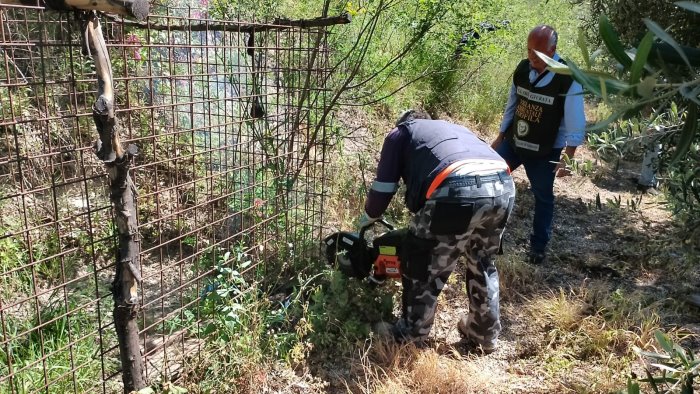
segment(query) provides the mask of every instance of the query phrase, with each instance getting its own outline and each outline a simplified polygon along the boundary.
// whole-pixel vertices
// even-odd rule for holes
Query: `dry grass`
[[[363,379],[362,384],[357,384],[360,388],[359,392],[381,394],[398,394],[419,393],[432,394],[483,393],[500,392],[500,384],[506,382],[506,374],[494,376],[491,370],[484,367],[484,359],[477,357],[462,357],[454,348],[446,354],[441,354],[437,349],[419,349],[412,345],[399,345],[383,343],[377,343],[372,346],[361,360],[363,368],[362,373]]]
[[[501,300],[504,301],[519,299],[522,295],[538,290],[539,284],[543,281],[543,276],[540,268],[527,264],[521,256],[517,255],[508,255],[503,258],[498,260],[497,265],[499,275],[500,291]]]
[[[623,296],[618,292],[606,292],[610,285],[597,281],[589,285],[584,285],[577,289],[566,292],[563,288],[556,291],[551,290],[543,296],[527,300],[526,304],[532,319],[549,332],[550,347],[564,347],[572,349],[583,347],[581,356],[595,356],[604,358],[611,353],[620,356],[631,356],[632,345],[647,349],[653,339],[653,332],[661,326],[657,303],[642,308],[646,296],[638,292]]]

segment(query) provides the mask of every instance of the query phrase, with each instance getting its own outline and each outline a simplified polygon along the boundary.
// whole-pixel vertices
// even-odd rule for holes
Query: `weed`
[[[188,394],[188,389],[184,388],[167,381],[139,390],[131,394]]]
[[[542,280],[540,271],[527,263],[521,256],[514,255],[510,255],[505,258],[497,260],[497,264],[499,275],[500,287],[499,291],[503,300],[516,299],[517,296],[534,287]]]
[[[193,333],[206,339],[208,349],[226,349],[226,354],[235,354],[237,358],[217,357],[211,364],[200,366],[205,374],[219,374],[218,368],[223,368],[236,379],[242,377],[254,364],[260,367],[262,363],[277,360],[286,360],[294,365],[305,359],[311,347],[303,340],[312,329],[304,316],[306,308],[303,295],[309,292],[308,288],[314,279],[298,280],[300,284],[292,294],[280,297],[272,297],[265,292],[260,281],[264,276],[252,271],[250,276],[242,273],[256,264],[243,245],[239,244],[230,251],[223,252],[217,251],[210,254],[214,260],[210,258],[200,264],[215,264],[214,275],[209,279],[200,297],[199,312],[203,320],[200,324],[194,324],[195,313],[185,313],[186,320],[180,323],[188,326]]]
[[[651,352],[635,347],[635,352],[650,361],[645,364],[646,378],[640,379],[633,375],[628,381],[627,388],[627,394],[640,394],[640,383],[646,383],[654,393],[693,393],[694,385],[700,376],[700,362],[691,351],[685,349],[671,339],[669,335],[660,330],[656,330],[653,335],[663,352]]]
[[[582,162],[564,155],[564,160],[566,168],[573,173],[582,176],[591,176],[594,171],[594,165],[592,161],[588,159]]]
[[[0,347],[0,374],[6,375],[9,371],[7,366],[12,365],[13,375],[10,392],[25,393],[40,391],[45,387],[44,370],[41,366],[43,358],[48,379],[51,384],[50,391],[55,392],[68,392],[76,389],[81,392],[87,392],[95,383],[95,377],[99,377],[102,372],[101,360],[94,355],[102,353],[95,339],[98,329],[94,318],[82,307],[80,299],[70,299],[65,306],[63,296],[54,295],[43,309],[29,321],[7,316],[5,322],[5,331],[10,339],[6,346]],[[105,358],[107,368],[114,368],[118,362],[110,358]],[[48,322],[39,328],[34,328],[38,322]],[[108,332],[102,332],[103,337],[114,336]]]
[[[340,343],[355,343],[368,337],[373,323],[392,319],[393,303],[393,293],[388,286],[376,287],[369,287],[366,283],[352,278],[348,278],[338,271],[329,271],[324,274],[327,282],[317,287],[311,296],[310,304],[308,310],[309,320],[313,329],[309,336],[309,341],[314,344],[316,350],[327,352],[327,356],[348,351],[336,346]]]
[[[631,136],[629,130],[618,126],[608,130],[604,130],[597,133],[595,132],[591,132],[587,133],[588,145],[598,153],[600,157],[608,161],[616,160],[622,157],[624,153],[624,148]]]
[[[0,274],[0,295],[4,299],[9,299],[12,294],[23,293],[28,293],[31,286],[31,276],[24,273],[24,270],[19,268],[24,266],[28,260],[27,252],[22,243],[18,241],[16,237],[0,238]],[[0,233],[2,233],[2,228],[0,228]]]

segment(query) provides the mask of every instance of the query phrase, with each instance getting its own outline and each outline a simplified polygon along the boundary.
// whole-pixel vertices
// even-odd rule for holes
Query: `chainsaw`
[[[407,229],[394,229],[394,226],[382,219],[381,219],[360,229],[359,233],[342,231],[332,234],[324,239],[326,259],[329,265],[339,270],[347,276],[362,279],[366,279],[373,284],[382,284],[387,278],[396,279],[401,279],[400,256],[400,251],[407,233]],[[367,230],[379,222],[389,230],[375,236],[369,242],[366,238]]]

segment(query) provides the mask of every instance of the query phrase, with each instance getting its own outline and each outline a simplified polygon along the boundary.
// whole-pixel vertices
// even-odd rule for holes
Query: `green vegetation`
[[[572,75],[589,92],[602,99],[612,110],[612,115],[594,127],[600,131],[589,135],[589,141],[599,151],[613,151],[618,155],[636,140],[645,139],[644,149],[655,143],[662,145],[661,154],[655,165],[662,176],[666,177],[667,196],[674,212],[690,232],[696,235],[700,217],[700,185],[697,181],[700,170],[700,124],[698,117],[700,102],[700,62],[697,48],[684,46],[697,32],[697,24],[689,22],[700,18],[700,8],[694,2],[677,2],[673,7],[668,3],[661,2],[647,9],[627,7],[620,2],[614,2],[605,7],[593,1],[593,16],[598,17],[598,36],[611,57],[608,62],[596,63],[585,42],[580,45],[586,68],[579,68],[574,61],[567,67],[561,67],[556,71]],[[644,27],[629,24],[639,12],[645,12]],[[615,16],[614,25],[608,17],[608,13]],[[617,72],[608,72],[615,67]]]
[[[29,332],[27,336],[11,340],[0,349],[0,374],[5,376],[9,375],[8,365],[12,365],[14,377],[11,385],[3,384],[0,388],[0,393],[31,393],[51,382],[47,389],[53,392],[69,392],[75,390],[82,392],[92,391],[96,383],[95,378],[101,376],[103,366],[94,353],[100,349],[93,336],[99,330],[93,311],[84,309],[85,298],[77,295],[66,304],[62,296],[54,294],[40,312],[27,319],[10,318],[4,322],[5,334],[9,339],[20,333]],[[116,336],[111,331],[104,331],[101,340],[107,343],[116,343]],[[110,369],[117,367],[118,360],[106,357],[106,367]],[[47,374],[45,381],[43,364],[46,368]],[[40,329],[34,328],[45,321]]]
[[[647,377],[638,381],[648,383],[654,393],[663,393],[674,392],[689,393],[693,392],[700,374],[699,370],[700,366],[700,362],[692,352],[681,347],[678,343],[674,343],[670,337],[661,331],[656,330],[654,334],[657,341],[664,353],[646,352],[638,348],[634,348],[637,353],[649,359],[653,364],[646,368],[646,373]],[[631,379],[628,383],[628,394],[636,393],[640,393],[640,385],[635,383]],[[655,376],[650,367],[655,367],[660,370],[660,375]]]

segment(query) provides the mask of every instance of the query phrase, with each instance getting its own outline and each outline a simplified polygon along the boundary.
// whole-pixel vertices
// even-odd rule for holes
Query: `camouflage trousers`
[[[409,226],[409,234],[402,250],[403,317],[398,321],[396,327],[401,334],[411,340],[420,340],[426,338],[433,325],[439,295],[455,268],[460,257],[464,255],[467,261],[466,278],[469,303],[468,324],[469,338],[481,345],[494,344],[500,332],[499,289],[498,273],[493,260],[499,248],[501,237],[514,203],[515,190],[512,178],[508,175],[504,180],[463,187],[440,187],[421,210],[417,212]]]

